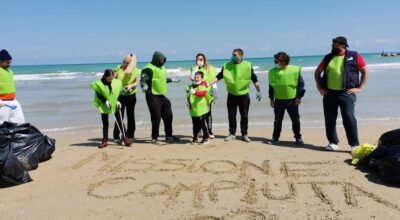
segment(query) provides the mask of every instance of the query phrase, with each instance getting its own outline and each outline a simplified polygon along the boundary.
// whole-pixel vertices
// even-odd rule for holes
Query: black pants
[[[202,115],[204,116],[196,117],[192,117],[193,129],[193,138],[196,140],[199,133],[201,129],[202,130],[203,136],[203,140],[208,139],[209,139],[209,135],[207,126],[206,125],[206,115]]]
[[[103,127],[103,139],[108,139],[108,135],[109,119],[109,114],[101,114],[101,116]],[[118,112],[115,115],[116,118],[118,122],[118,124],[123,124],[121,123],[122,121]],[[119,139],[119,138],[120,137],[116,138]]]
[[[228,94],[227,103],[228,114],[229,124],[229,131],[231,135],[235,135],[236,134],[237,124],[236,117],[238,107],[241,117],[240,123],[241,131],[242,135],[247,135],[248,127],[248,115],[250,103],[250,99],[249,94],[241,95],[242,96],[237,96],[230,94]]]
[[[122,118],[122,122],[124,119],[124,115],[126,111],[127,119],[127,131],[126,136],[133,139],[136,127],[135,124],[135,112],[136,98],[136,94],[132,94],[134,95],[124,96],[120,95],[119,98],[119,102],[120,102],[122,106],[121,110]],[[116,123],[115,125],[113,133],[114,139],[118,139],[120,137],[120,133]]]
[[[211,136],[213,134],[212,129],[213,118],[212,115],[211,111],[212,107],[212,103],[210,103],[210,111],[208,113],[204,115],[206,124],[207,126],[208,132]]]
[[[300,121],[299,108],[294,103],[294,99],[290,99],[292,100],[275,100],[274,112],[275,116],[274,125],[273,138],[279,139],[282,128],[282,122],[284,117],[285,111],[285,109],[288,113],[291,119],[292,123],[292,128],[294,135],[295,138],[301,138],[300,129]]]
[[[171,106],[169,99],[162,95],[154,95],[150,93],[146,93],[146,101],[150,112],[152,125],[152,138],[155,139],[159,137],[159,130],[161,119],[163,120],[165,132],[166,136],[171,136],[172,134],[172,126],[173,116]]]
[[[326,135],[328,139],[329,143],[338,144],[339,141],[336,130],[336,123],[338,112],[338,108],[340,108],[341,113],[346,134],[348,141],[349,146],[357,146],[359,145],[357,125],[357,121],[355,117],[355,110],[356,94],[348,94],[344,91],[337,91],[329,90],[327,95],[324,96],[323,101],[324,113],[325,119]]]

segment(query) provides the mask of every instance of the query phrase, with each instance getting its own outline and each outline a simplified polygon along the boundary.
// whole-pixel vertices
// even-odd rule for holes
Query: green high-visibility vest
[[[204,74],[203,80],[210,84],[212,81],[216,76],[216,68],[210,65],[209,67],[209,71],[208,71],[203,67],[198,70]],[[207,97],[206,97],[210,103],[214,99],[212,95],[211,96],[212,87],[207,87]],[[195,67],[192,67],[192,71],[193,73],[193,68]]]
[[[109,86],[102,84],[101,80],[97,80],[92,83],[91,86],[93,90],[101,95],[112,104],[112,111],[109,110],[105,104],[99,99],[98,98],[96,94],[94,95],[94,99],[93,103],[94,107],[98,109],[102,114],[106,114],[115,113],[117,109],[117,101],[122,89],[122,82],[118,79],[113,79],[112,84],[111,82],[112,91],[111,93],[108,87]]]
[[[138,68],[134,68],[131,73],[127,73],[123,70],[121,69],[121,65],[118,65],[115,69],[115,71],[117,75],[117,79],[121,80],[122,84],[124,87],[133,83],[134,83],[137,77],[140,73],[140,71]],[[132,95],[136,93],[137,93],[138,89],[136,85],[136,87],[130,91],[125,92],[124,90],[121,94],[121,95],[126,96]]]
[[[297,93],[298,79],[301,71],[301,67],[299,66],[289,65],[284,69],[283,69],[275,67],[270,70],[268,74],[269,85],[271,85],[274,91],[274,98],[279,99],[287,100],[288,99],[292,99],[296,98]]]
[[[228,93],[229,93],[236,96],[244,95],[249,93],[249,86],[251,82],[251,71],[252,65],[251,63],[247,61],[243,61],[239,64],[234,64],[234,63],[230,61],[224,64],[223,72],[223,76],[226,86]]]
[[[0,95],[7,94],[12,94],[16,92],[15,84],[14,81],[13,76],[14,74],[12,70],[11,69],[7,69],[7,70],[0,67]]]
[[[344,77],[345,73],[344,72],[345,60],[345,56],[334,56],[327,66],[327,73],[328,89],[335,90],[343,90],[345,89],[344,84]]]
[[[189,111],[191,116],[195,117],[199,117],[209,112],[210,111],[210,107],[209,100],[206,94],[206,97],[199,97],[193,94],[191,94],[187,93],[188,100],[190,105],[190,109]],[[197,91],[207,91],[207,87],[202,85],[195,87],[194,89]],[[186,86],[185,89],[187,91],[192,88],[193,88],[193,85],[189,85],[191,86]]]
[[[152,84],[151,88],[153,96],[154,95],[166,95],[166,94],[168,90],[167,86],[166,69],[164,66],[160,68],[161,67],[157,67],[150,63],[146,65],[144,69],[148,69],[147,68],[151,69],[153,73],[152,78]]]

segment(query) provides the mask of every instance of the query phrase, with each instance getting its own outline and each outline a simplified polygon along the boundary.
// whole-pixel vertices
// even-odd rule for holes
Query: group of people
[[[167,77],[167,72],[165,66],[167,59],[163,53],[156,51],[151,61],[141,70],[136,67],[136,55],[130,54],[125,56],[122,63],[113,69],[106,69],[101,79],[94,81],[91,86],[95,92],[93,104],[100,112],[103,125],[103,139],[98,148],[108,147],[108,139],[109,115],[113,115],[115,122],[113,133],[113,139],[117,142],[130,147],[135,137],[135,115],[136,95],[139,85],[145,94],[147,104],[151,117],[152,128],[151,141],[154,145],[158,143],[160,124],[163,119],[166,141],[179,141],[178,137],[174,136],[172,127],[173,115],[170,101],[166,96],[168,89],[168,83],[177,83],[181,80]],[[193,123],[193,138],[192,143],[208,144],[214,136],[212,128],[212,108],[213,102],[217,97],[217,83],[223,79],[228,93],[227,106],[229,125],[229,134],[224,141],[232,141],[236,139],[237,125],[236,115],[238,109],[240,114],[240,124],[241,140],[247,142],[251,141],[248,135],[248,116],[250,104],[249,87],[252,82],[256,90],[256,100],[261,101],[260,85],[251,63],[243,59],[243,49],[234,49],[230,61],[226,62],[219,73],[208,61],[206,56],[201,53],[197,54],[195,64],[191,69],[190,84],[185,87],[188,111]],[[339,108],[340,109],[349,146],[353,148],[359,145],[357,123],[355,112],[356,94],[360,92],[365,88],[368,78],[368,71],[363,57],[357,52],[348,50],[349,46],[345,37],[340,36],[333,39],[331,52],[325,56],[315,72],[315,80],[318,90],[323,97],[323,105],[325,121],[326,134],[328,141],[327,150],[333,151],[338,149],[339,140],[336,131],[336,122]],[[286,110],[292,121],[292,127],[296,144],[300,145],[304,144],[301,133],[299,106],[305,93],[304,81],[301,75],[301,66],[290,65],[290,56],[284,52],[280,52],[274,55],[275,66],[269,70],[268,74],[270,106],[274,109],[274,129],[269,144],[278,144],[282,127],[282,121]],[[10,67],[13,57],[5,50],[0,50],[0,124],[6,121],[14,123],[21,123],[25,122],[20,104],[16,99],[13,73]],[[127,127],[123,123],[125,114],[127,118]],[[197,140],[202,132],[202,141]]]
[[[178,137],[174,136],[172,127],[173,115],[170,101],[166,96],[168,89],[167,84],[181,81],[173,78],[168,78],[165,66],[167,59],[163,53],[156,51],[153,55],[151,62],[140,71],[136,66],[136,58],[133,54],[125,56],[122,65],[117,66],[115,70],[107,69],[101,79],[92,83],[92,88],[96,91],[94,104],[101,111],[103,124],[103,140],[99,147],[106,147],[108,138],[108,114],[113,114],[115,118],[114,139],[128,146],[132,145],[135,129],[134,109],[136,102],[136,95],[139,85],[145,94],[148,107],[151,117],[152,129],[151,140],[154,144],[158,143],[160,122],[164,121],[165,141],[179,141]],[[186,95],[189,111],[193,124],[193,143],[208,144],[214,136],[212,129],[212,105],[217,96],[217,83],[223,79],[228,93],[227,106],[229,125],[229,134],[224,141],[232,141],[236,139],[237,125],[236,115],[239,108],[240,120],[241,141],[251,142],[248,133],[248,115],[250,104],[249,87],[252,82],[256,90],[256,100],[261,101],[260,85],[251,63],[243,59],[243,49],[234,49],[230,61],[226,62],[219,73],[208,61],[205,55],[201,53],[197,54],[195,64],[191,69],[190,84],[185,87]],[[323,97],[323,103],[326,132],[328,143],[325,149],[333,151],[338,149],[339,140],[336,131],[336,122],[339,108],[340,109],[349,145],[353,148],[359,145],[357,126],[355,115],[356,94],[360,92],[365,88],[368,77],[368,71],[363,57],[357,52],[348,50],[349,46],[345,37],[340,36],[333,39],[331,52],[325,56],[315,72],[315,79],[318,90]],[[275,67],[269,70],[268,74],[270,106],[275,110],[274,128],[270,144],[278,144],[282,127],[282,122],[286,110],[292,121],[292,127],[296,144],[303,145],[300,122],[299,106],[305,93],[304,81],[301,75],[301,66],[290,65],[290,56],[284,52],[280,52],[274,55]],[[126,111],[128,120],[126,132],[123,120]],[[202,141],[197,140],[202,132]]]

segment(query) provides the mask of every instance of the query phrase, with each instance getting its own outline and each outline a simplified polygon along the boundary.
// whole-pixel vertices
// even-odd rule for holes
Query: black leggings
[[[109,114],[101,114],[101,116],[103,127],[103,139],[108,139],[108,133],[109,121],[109,117],[108,119]],[[119,125],[121,125],[121,121],[118,111],[115,115],[115,116],[117,120]],[[123,125],[122,127],[124,127]],[[119,139],[118,137],[117,139]]]
[[[208,128],[207,127],[206,122],[206,118],[204,114],[203,116],[197,117],[192,117],[193,129],[193,138],[196,140],[199,133],[201,129],[203,133],[203,139],[205,140],[209,138]]]
[[[122,120],[123,122],[125,112],[126,112],[127,118],[127,129],[126,136],[133,139],[136,127],[135,122],[135,112],[136,98],[136,94],[133,94],[128,96],[124,96],[120,95],[119,100],[122,106],[121,111],[122,116]],[[117,124],[115,124],[113,133],[114,139],[118,139],[120,136],[120,132],[117,126]]]
[[[206,124],[208,129],[209,134],[211,135],[213,134],[212,129],[213,118],[212,115],[212,103],[210,103],[210,111],[204,115]]]

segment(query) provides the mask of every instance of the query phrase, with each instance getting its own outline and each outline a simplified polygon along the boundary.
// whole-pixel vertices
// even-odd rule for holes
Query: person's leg
[[[200,117],[200,119],[199,123],[201,130],[202,128],[203,136],[203,140],[205,140],[209,139],[208,127],[207,127],[206,123],[206,119],[204,115]]]
[[[107,141],[108,137],[108,131],[109,123],[108,114],[101,114],[101,116],[103,128],[102,131],[103,129],[103,139],[106,139]]]
[[[124,96],[120,95],[118,99],[118,100],[121,104],[121,108],[122,120],[123,121],[126,105],[127,104],[126,101],[126,96]],[[121,133],[120,135],[120,131],[116,123],[115,121],[113,133],[113,137],[115,140],[120,139],[121,139],[122,135]]]
[[[292,129],[294,134],[294,138],[301,138],[300,127],[300,119],[299,110],[299,106],[294,105],[294,101],[290,101],[287,106],[286,108],[291,119],[292,123]]]
[[[358,146],[359,144],[358,134],[357,121],[355,117],[355,108],[356,96],[355,94],[351,94],[343,93],[340,97],[340,101],[339,99],[341,114],[343,119],[343,123],[345,130],[349,146]]]
[[[9,121],[13,123],[21,124],[25,123],[25,119],[23,113],[20,103],[16,100],[12,100],[14,101],[10,101],[11,105],[17,106],[16,107],[16,109],[11,111],[10,114]]]
[[[201,129],[200,120],[200,118],[198,117],[192,117],[193,129],[193,139],[196,140],[197,140],[198,135]]]
[[[135,112],[136,98],[136,94],[134,94],[127,97],[127,103],[126,107],[127,117],[127,128],[128,126],[127,133],[127,137],[133,139],[136,127],[135,124]]]
[[[161,120],[161,104],[158,100],[157,96],[147,93],[146,96],[146,100],[149,110],[151,116],[152,128],[152,139],[157,139],[159,136],[159,128]]]
[[[213,135],[212,128],[213,119],[212,116],[212,103],[210,103],[210,111],[205,115],[205,119],[209,134],[209,135]]]
[[[272,137],[277,140],[279,140],[282,128],[282,123],[284,116],[286,104],[284,101],[276,100],[275,99],[274,114],[274,128]]]
[[[172,125],[173,120],[173,116],[171,104],[170,100],[164,96],[162,96],[162,106],[161,117],[164,123],[164,128],[166,137],[168,136],[172,136],[173,132]]]
[[[236,98],[234,95],[228,94],[227,103],[228,116],[229,124],[229,132],[231,135],[235,135],[236,134],[237,124],[236,120],[237,108],[237,103]]]
[[[245,94],[247,95],[240,96],[238,100],[239,111],[241,116],[241,120],[240,123],[242,136],[247,135],[248,133],[248,115],[250,103],[250,99],[249,94]]]
[[[338,106],[339,108],[338,99],[338,94],[330,91],[327,95],[324,96],[323,101],[324,114],[325,118],[325,123],[326,135],[329,142],[338,145],[339,141],[336,130],[336,123],[338,112]]]

